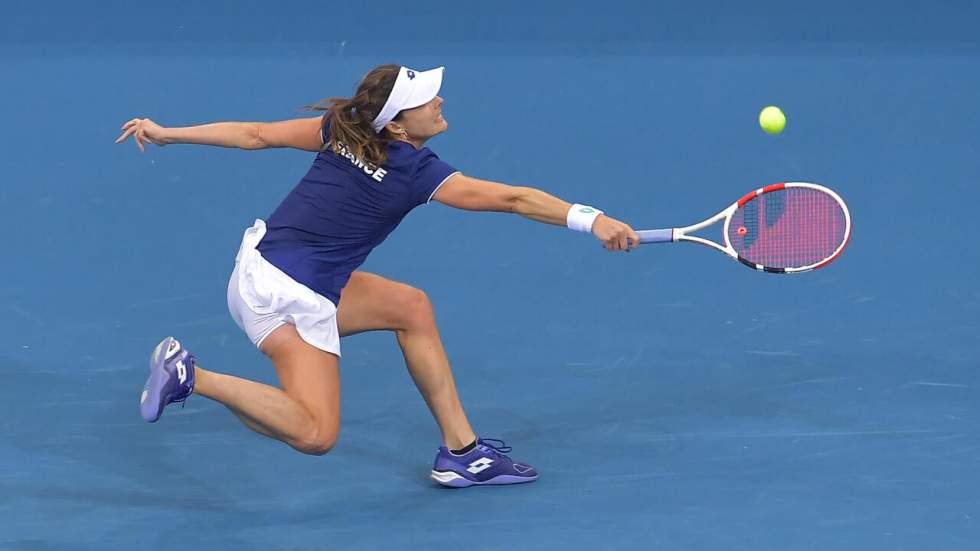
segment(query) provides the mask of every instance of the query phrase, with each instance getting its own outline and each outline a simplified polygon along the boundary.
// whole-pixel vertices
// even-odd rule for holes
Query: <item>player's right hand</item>
[[[121,143],[127,139],[130,135],[134,135],[134,140],[141,151],[145,151],[144,143],[154,144],[162,147],[166,144],[164,133],[166,128],[160,126],[148,118],[135,118],[123,124],[122,129],[123,133],[118,137],[115,143]]]
[[[639,246],[640,242],[640,237],[629,225],[607,216],[601,213],[595,220],[592,227],[592,232],[599,240],[603,242],[603,246],[610,251],[623,251],[627,252]]]

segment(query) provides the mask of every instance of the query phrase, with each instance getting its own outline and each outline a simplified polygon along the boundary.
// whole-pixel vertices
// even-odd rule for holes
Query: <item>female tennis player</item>
[[[150,374],[139,400],[143,419],[155,423],[167,404],[184,401],[192,392],[221,402],[254,431],[279,440],[306,454],[326,454],[336,444],[340,423],[340,337],[373,330],[394,331],[412,377],[441,430],[443,441],[430,476],[441,484],[454,487],[531,482],[538,478],[535,468],[509,459],[510,447],[500,440],[476,438],[461,405],[429,300],[422,290],[357,269],[412,208],[434,200],[460,209],[516,213],[533,220],[591,233],[610,251],[627,251],[639,244],[639,237],[631,227],[594,208],[567,202],[533,188],[512,186],[465,176],[422,144],[448,129],[439,95],[444,68],[423,71],[383,64],[365,75],[352,98],[330,98],[313,107],[324,115],[270,123],[225,122],[181,128],[165,128],[144,117],[125,122],[117,144],[132,136],[141,152],[146,144],[164,145],[182,143],[253,149],[288,147],[318,152],[307,174],[268,218],[245,230],[228,287],[228,304],[232,317],[259,350],[270,358],[282,388],[202,369],[192,354],[171,336],[163,340],[151,355]]]

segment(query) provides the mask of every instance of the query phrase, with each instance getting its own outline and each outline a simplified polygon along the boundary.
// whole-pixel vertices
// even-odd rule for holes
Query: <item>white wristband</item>
[[[574,204],[567,214],[566,221],[568,228],[577,231],[591,233],[592,226],[595,220],[603,211],[590,206],[578,204]]]

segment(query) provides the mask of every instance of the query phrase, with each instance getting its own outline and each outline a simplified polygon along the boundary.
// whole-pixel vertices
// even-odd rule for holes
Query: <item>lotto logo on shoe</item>
[[[467,469],[467,471],[473,474],[477,474],[485,470],[491,466],[494,461],[491,459],[485,458],[481,458],[471,463]]]
[[[185,364],[181,359],[176,362],[177,373],[180,383],[185,383],[187,378],[187,372]]]

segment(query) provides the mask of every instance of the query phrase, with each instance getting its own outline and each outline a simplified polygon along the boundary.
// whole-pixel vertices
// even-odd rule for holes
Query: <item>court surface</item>
[[[0,549],[433,549],[889,549],[975,550],[980,531],[978,356],[980,251],[975,211],[980,198],[980,42],[973,28],[980,9],[960,1],[897,12],[891,2],[794,6],[768,0],[737,8],[719,2],[611,3],[598,8],[553,2],[476,9],[457,3],[407,5],[383,0],[369,6],[246,2],[81,5],[52,2],[1,8],[0,202],[6,234],[0,300]],[[347,95],[367,69],[388,61],[420,68],[447,66],[442,94],[449,131],[428,144],[444,159],[472,176],[539,187],[569,200],[593,204],[639,228],[696,223],[755,187],[782,181],[812,181],[835,188],[851,206],[855,234],[842,259],[823,270],[798,276],[762,275],[695,245],[660,245],[612,256],[587,236],[499,214],[466,213],[435,204],[417,209],[363,268],[423,288],[434,303],[465,406],[480,435],[504,439],[543,475],[534,485],[452,491],[427,479],[440,437],[403,364],[392,334],[369,334],[343,340],[343,427],[338,447],[326,457],[307,457],[248,431],[222,406],[196,396],[152,426],[142,423],[136,405],[153,346],[168,333],[179,337],[208,368],[271,383],[274,372],[229,318],[224,291],[243,229],[268,215],[308,168],[313,155],[294,151],[249,152],[185,146],[148,149],[112,145],[122,122],[139,115],[173,126],[224,120],[272,120],[301,116],[300,107],[331,95]],[[767,104],[780,105],[789,117],[785,133],[769,137],[758,128],[756,114]]]

